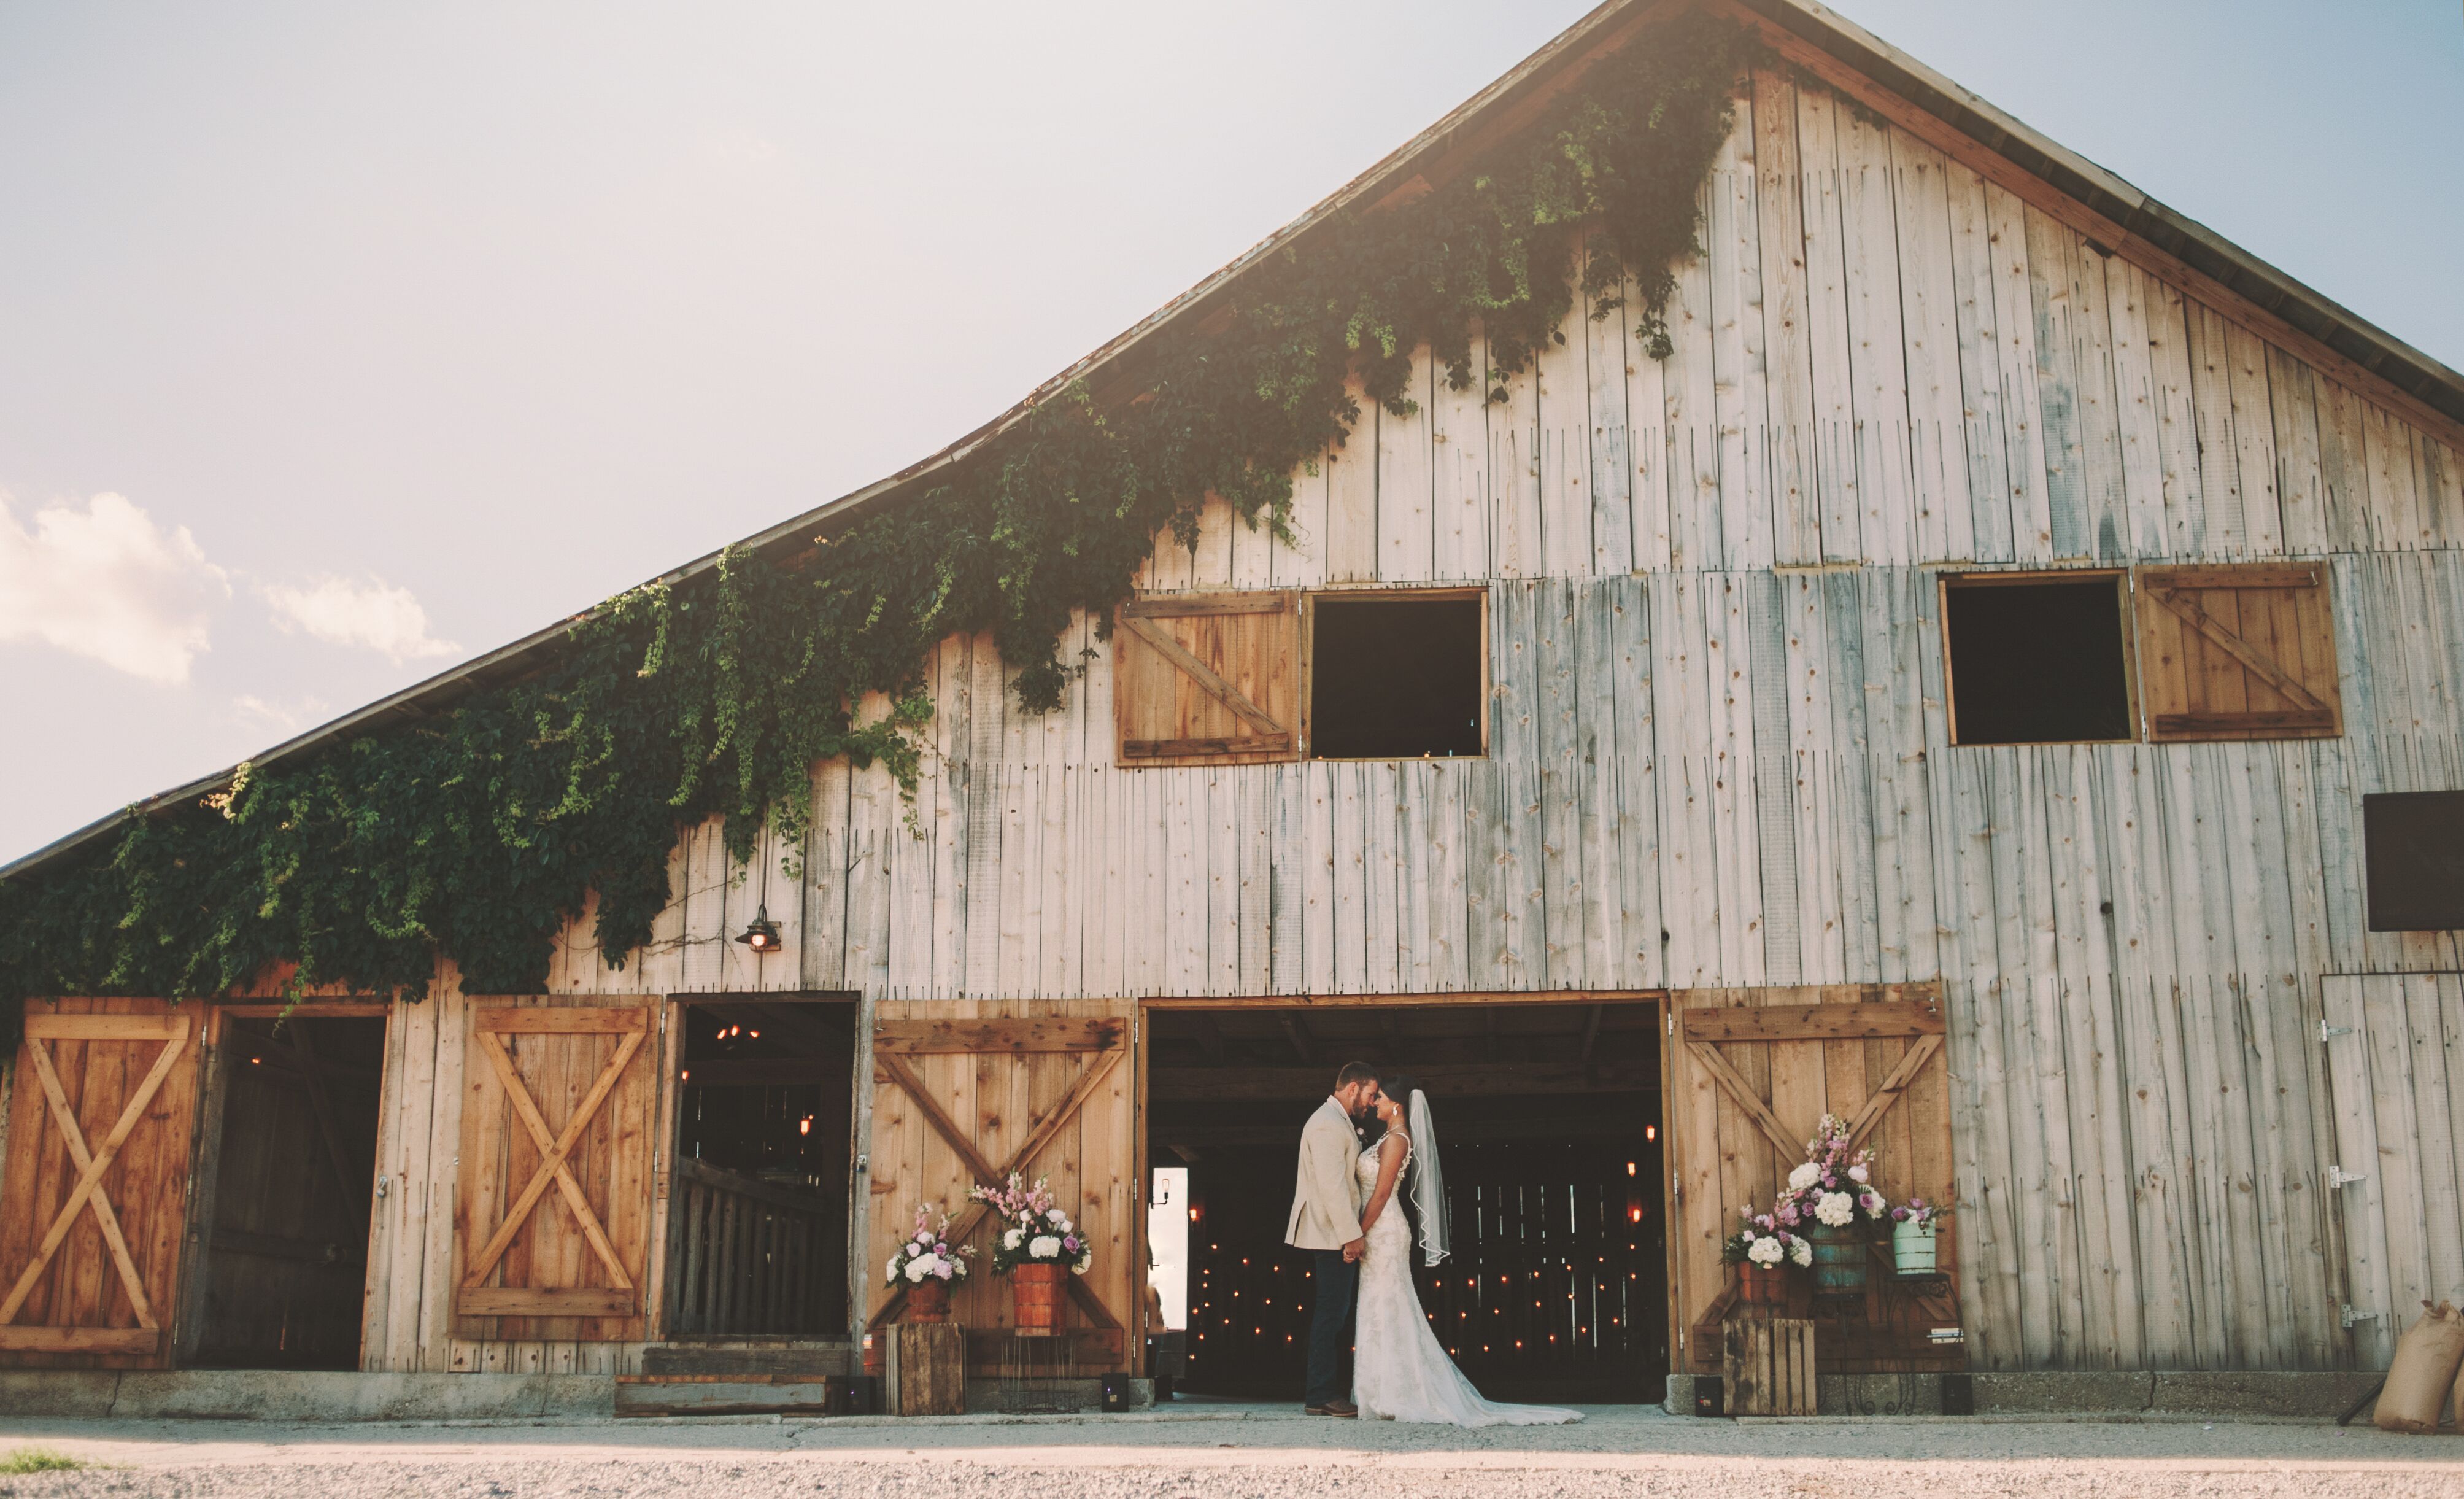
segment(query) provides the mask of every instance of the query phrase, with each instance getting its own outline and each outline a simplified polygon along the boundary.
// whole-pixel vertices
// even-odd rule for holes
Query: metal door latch
[[[2340,1321],[2343,1328],[2348,1330],[2361,1322],[2380,1319],[2380,1312],[2360,1312],[2347,1303],[2340,1308]]]
[[[2368,1180],[2366,1174],[2354,1174],[2343,1171],[2340,1164],[2331,1164],[2327,1174],[2328,1184],[2333,1188],[2338,1188]]]
[[[389,1189],[389,1176],[381,1175],[376,1179],[375,1189],[375,1194],[380,1200],[387,1197]]]
[[[2322,1019],[2319,1024],[2320,1036],[2322,1043],[2340,1035],[2352,1033],[2353,1027],[2332,1025]]]

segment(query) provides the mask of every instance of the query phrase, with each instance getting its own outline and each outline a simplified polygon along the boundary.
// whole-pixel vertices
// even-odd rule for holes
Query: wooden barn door
[[[874,1089],[870,1146],[870,1205],[865,1280],[872,1289],[869,1329],[894,1322],[906,1296],[884,1286],[887,1262],[923,1207],[950,1212],[953,1237],[979,1249],[973,1277],[953,1298],[953,1319],[971,1331],[971,1364],[1001,1361],[989,1346],[1014,1322],[1009,1285],[989,1271],[990,1238],[982,1209],[966,1201],[972,1184],[999,1182],[1014,1170],[1031,1180],[1041,1176],[1096,1247],[1089,1274],[1067,1278],[1074,1310],[1068,1357],[1083,1368],[1126,1368],[1141,1196],[1135,1192],[1134,1068],[1127,1064],[1135,1007],[1125,1002],[888,1002],[878,1005],[871,1038]]]
[[[30,1003],[17,1059],[0,1217],[0,1366],[166,1367],[185,1225],[201,1047],[200,1017],[152,1000],[69,1000]]]
[[[473,1001],[466,1045],[455,1227],[454,1335],[471,1339],[635,1342],[646,1335],[658,1086],[658,1005],[633,998],[554,996],[513,1002]]]
[[[1720,1320],[1733,1301],[1733,1273],[1721,1263],[1720,1242],[1736,1228],[1742,1209],[1767,1210],[1826,1113],[1849,1119],[1861,1145],[1877,1151],[1877,1188],[1894,1203],[1914,1196],[1947,1203],[1953,1193],[1944,1024],[1939,984],[1679,991],[1672,1003],[1670,1119],[1677,1171],[1673,1280],[1681,1345],[1671,1367],[1706,1375],[1720,1372]],[[1956,1219],[1941,1229],[1937,1250],[1952,1282],[1930,1296],[1902,1296],[1879,1272],[1863,1314],[1825,1326],[1816,1342],[1824,1372],[1885,1372],[1965,1367],[1960,1349],[1931,1344],[1932,1328],[1958,1326]]]
[[[2344,1322],[2350,1329],[2356,1363],[2362,1368],[2386,1368],[2397,1337],[2419,1315],[2424,1301],[2464,1300],[2464,1160],[2456,1148],[2464,1136],[2464,1073],[2454,1069],[2464,1026],[2464,976],[2436,973],[2323,978],[2324,1046],[2334,1121],[2334,1157],[2321,1172],[2342,1215],[2346,1259]]]

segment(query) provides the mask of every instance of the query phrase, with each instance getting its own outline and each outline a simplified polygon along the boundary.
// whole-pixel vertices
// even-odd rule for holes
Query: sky
[[[413,7],[19,0],[0,10],[0,861],[583,608],[637,582],[890,474],[968,430],[1341,186],[1582,15],[1583,0],[986,5],[436,3]],[[2453,159],[2464,83],[2464,11],[2455,0],[2374,0],[2323,12],[2290,0],[1844,0],[1839,11],[2035,127],[2448,364],[2464,367],[2464,198]]]

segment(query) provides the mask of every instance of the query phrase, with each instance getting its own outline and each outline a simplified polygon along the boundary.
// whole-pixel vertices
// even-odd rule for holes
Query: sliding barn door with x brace
[[[471,1338],[628,1341],[645,1337],[657,1103],[656,1008],[637,1000],[559,996],[539,1003],[474,1007],[466,1054],[457,1211],[454,1307],[458,1335]]]
[[[199,1033],[196,1018],[145,1000],[65,1000],[53,1006],[31,1003],[16,1070],[0,1219],[0,1363],[160,1368],[168,1358],[167,1326],[175,1300],[194,1123]]]

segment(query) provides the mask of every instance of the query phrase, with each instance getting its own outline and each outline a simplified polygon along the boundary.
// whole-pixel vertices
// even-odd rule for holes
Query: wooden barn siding
[[[603,971],[579,922],[554,984],[604,992],[843,987],[895,1001],[1947,981],[1974,1355],[1981,1368],[2326,1366],[2348,1360],[2339,1223],[2321,1178],[2330,1155],[2318,976],[2457,969],[2455,934],[2369,935],[2360,906],[2359,796],[2462,784],[2464,467],[2450,447],[1905,136],[1777,77],[1759,77],[1705,193],[1705,254],[1683,268],[1669,361],[1642,356],[1623,310],[1574,309],[1557,344],[1488,404],[1422,365],[1412,417],[1372,411],[1345,448],[1299,477],[1293,546],[1210,506],[1194,549],[1162,540],[1141,584],[1169,590],[1495,580],[1493,756],[1485,761],[1125,771],[1112,766],[1109,665],[1083,620],[1067,647],[1099,653],[1061,714],[1019,714],[988,640],[952,638],[931,663],[934,752],[912,809],[882,772],[821,765],[811,845],[732,870],[711,827],[678,848],[675,904],[624,973]],[[1934,570],[2271,557],[2330,558],[2348,735],[2336,742],[1952,749],[1946,739]],[[767,960],[728,940],[764,902],[788,941]]]

